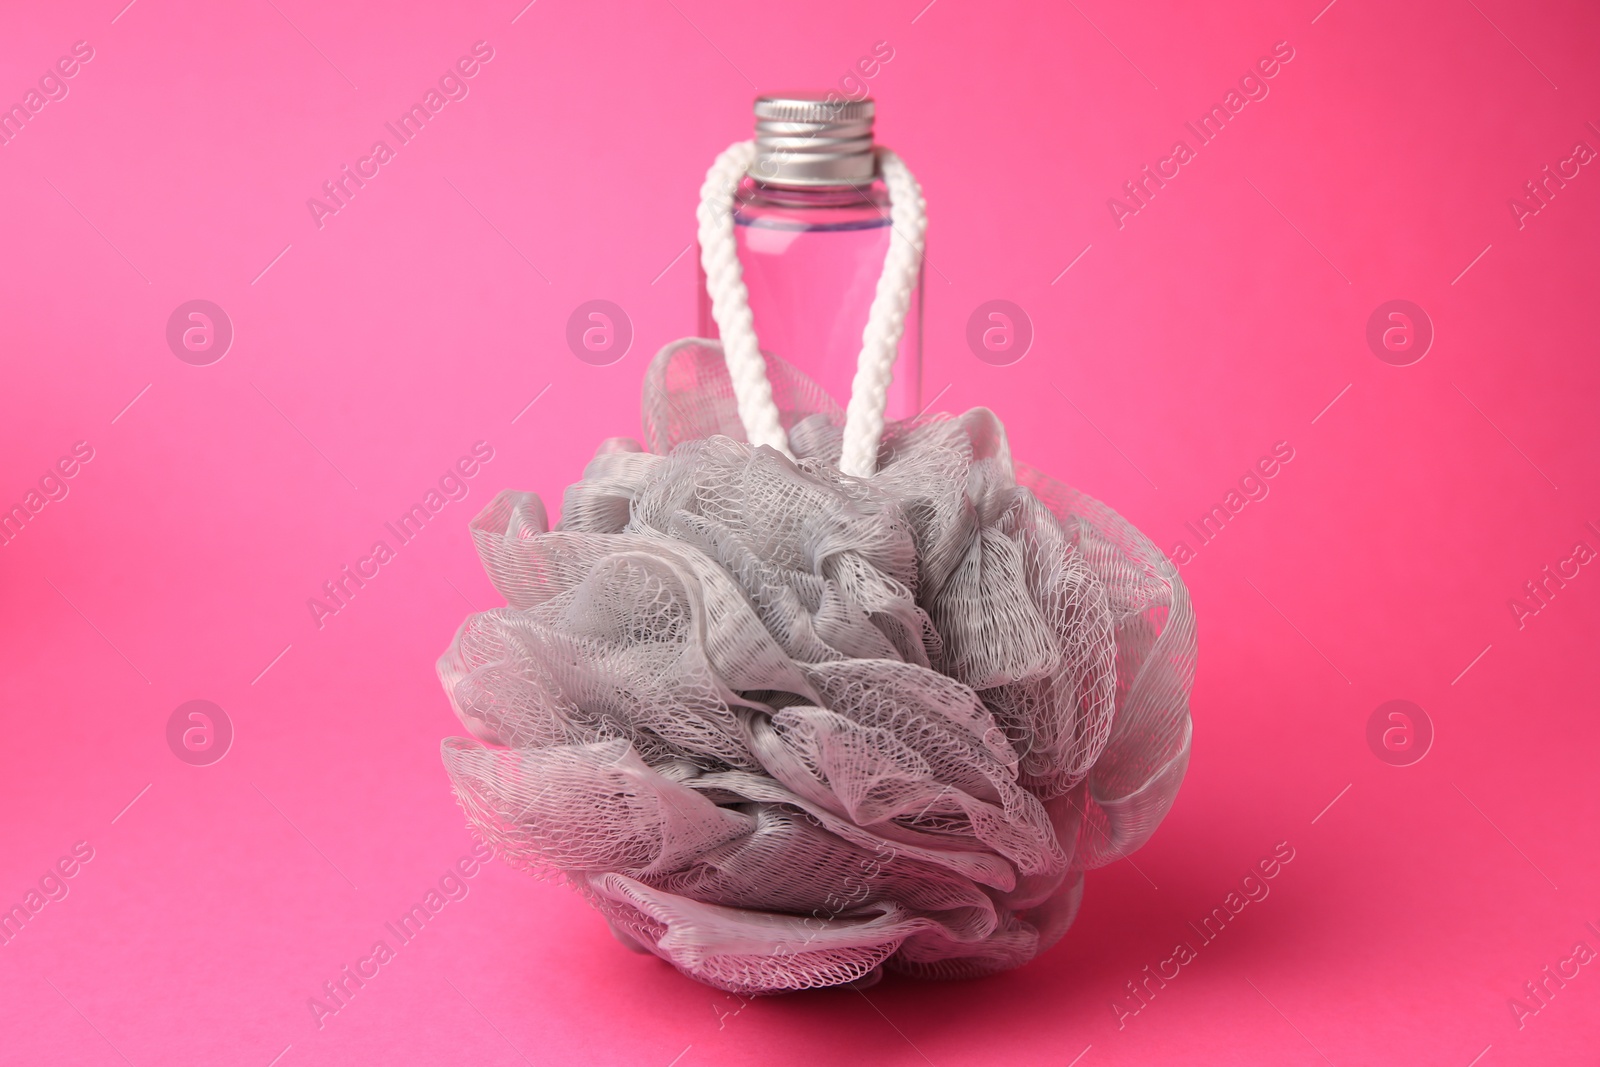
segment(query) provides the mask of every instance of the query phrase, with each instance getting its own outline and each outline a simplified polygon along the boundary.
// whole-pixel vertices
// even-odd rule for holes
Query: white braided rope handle
[[[922,260],[926,227],[925,203],[918,183],[900,159],[887,149],[878,149],[879,173],[890,195],[890,245],[869,314],[847,409],[840,468],[844,473],[864,477],[875,473],[877,452],[884,425],[888,387]],[[702,263],[740,417],[751,445],[769,445],[792,458],[755,333],[734,236],[732,199],[754,156],[754,142],[737,142],[720,154],[707,173],[697,214]]]

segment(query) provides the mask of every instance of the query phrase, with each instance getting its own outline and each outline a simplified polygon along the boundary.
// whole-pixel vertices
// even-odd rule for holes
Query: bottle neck
[[[735,205],[735,218],[749,218],[752,214],[785,216],[818,214],[822,217],[845,219],[857,216],[888,219],[889,199],[886,188],[880,180],[868,184],[825,186],[809,185],[801,186],[757,181],[747,176],[740,184]]]

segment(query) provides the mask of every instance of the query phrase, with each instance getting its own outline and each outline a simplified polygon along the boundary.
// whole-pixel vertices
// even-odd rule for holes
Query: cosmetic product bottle
[[[889,194],[878,178],[873,138],[874,100],[840,100],[836,94],[798,92],[761,96],[755,101],[756,155],[734,198],[735,239],[760,348],[791,363],[813,379],[843,407],[849,397],[869,312],[891,239]],[[919,273],[889,391],[886,418],[897,421],[920,412],[922,279]],[[702,268],[699,279],[698,330],[703,337],[718,337]]]

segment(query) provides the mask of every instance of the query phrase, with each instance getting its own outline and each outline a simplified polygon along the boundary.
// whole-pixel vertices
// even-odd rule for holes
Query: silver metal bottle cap
[[[844,100],[814,91],[761,95],[753,104],[756,121],[756,155],[747,173],[763,184],[804,187],[866,184],[874,180],[876,168],[873,137],[874,101],[870,98],[857,101]]]

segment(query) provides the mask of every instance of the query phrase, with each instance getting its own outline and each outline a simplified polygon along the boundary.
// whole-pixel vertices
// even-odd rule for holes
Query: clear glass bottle
[[[820,384],[843,407],[847,404],[870,308],[890,243],[890,197],[876,173],[872,136],[873,100],[843,101],[820,94],[792,93],[759,97],[756,103],[757,155],[735,198],[735,239],[761,349],[787,360]],[[920,412],[922,279],[919,272],[888,395],[887,419],[904,419]],[[699,283],[699,335],[718,337],[702,270]]]

